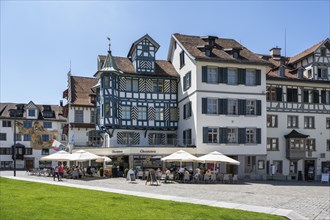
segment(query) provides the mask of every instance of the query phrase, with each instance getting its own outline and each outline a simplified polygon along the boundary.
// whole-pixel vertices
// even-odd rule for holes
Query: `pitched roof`
[[[49,105],[35,104],[39,111],[39,115],[38,119],[40,120],[44,119],[51,120],[58,120],[65,121],[66,119],[66,118],[62,116],[62,107],[58,105]],[[0,103],[0,117],[3,118],[10,118],[10,110],[12,110],[17,109],[17,105],[23,105],[25,110],[28,106],[30,102],[26,104],[18,103]],[[55,118],[43,118],[42,113],[44,111],[44,107],[46,106],[50,106],[52,112],[53,110]]]
[[[210,57],[205,55],[205,53],[199,49],[204,47],[209,44],[205,41],[205,37],[185,35],[179,34],[177,33],[172,36],[185,48],[188,53],[196,59],[208,60],[211,61],[213,60],[218,62],[225,61],[223,62],[244,63],[255,63],[259,64],[268,65],[268,62],[260,58],[255,54],[239,43],[233,39],[215,38],[215,45],[212,49],[212,56]],[[239,59],[233,57],[230,53],[226,52],[228,48],[239,49],[240,51],[239,55]]]
[[[76,76],[71,76],[71,104],[75,105],[94,106],[94,105],[91,101],[91,100],[90,96],[95,94],[94,93],[91,89],[93,86],[97,84],[98,80],[99,79],[86,77]]]
[[[295,130],[292,130],[289,134],[285,135],[284,134],[285,138],[305,138],[309,137],[309,135],[305,135],[300,133]]]
[[[322,40],[322,41],[316,44],[300,53],[290,58],[289,63],[293,63],[311,54],[312,53],[323,44],[324,40]]]
[[[123,57],[113,57],[116,64],[119,70],[123,72],[123,74],[143,75],[144,76],[163,76],[176,77],[179,75],[178,74],[173,66],[170,62],[163,60],[156,60],[155,67],[155,73],[137,73],[130,59]],[[106,56],[100,55],[99,54],[99,59],[101,63],[104,63]]]
[[[147,34],[146,34],[134,42],[132,43],[131,47],[127,56],[128,57],[132,56],[132,54],[135,49],[137,44],[141,42],[143,39],[147,39],[149,41],[154,45],[156,50],[155,49],[155,53],[156,53],[160,46],[156,41]]]

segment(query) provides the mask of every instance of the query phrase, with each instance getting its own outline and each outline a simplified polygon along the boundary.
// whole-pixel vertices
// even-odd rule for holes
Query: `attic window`
[[[284,77],[285,74],[284,73],[285,70],[283,66],[282,65],[279,69],[279,76]]]
[[[303,77],[303,70],[301,69],[300,68],[297,72],[299,80],[300,79],[304,78]]]
[[[211,50],[210,49],[206,49],[205,51],[205,55],[209,57],[211,56]]]
[[[326,56],[326,48],[321,48],[321,56]]]
[[[233,53],[233,58],[238,59],[238,53],[239,52],[235,51]]]

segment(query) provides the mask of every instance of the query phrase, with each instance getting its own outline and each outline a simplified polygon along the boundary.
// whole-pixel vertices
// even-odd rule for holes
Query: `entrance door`
[[[315,160],[305,160],[304,164],[305,180],[309,181],[313,181],[315,177]]]
[[[25,160],[25,168],[29,170],[34,168],[34,160],[32,159],[27,159],[29,160]]]

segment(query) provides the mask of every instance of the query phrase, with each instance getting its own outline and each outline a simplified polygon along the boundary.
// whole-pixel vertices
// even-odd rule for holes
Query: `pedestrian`
[[[55,181],[56,176],[57,177],[59,182],[59,172],[58,167],[57,165],[54,169],[53,180]]]
[[[62,181],[63,175],[63,166],[61,162],[59,162],[58,171],[58,181]]]

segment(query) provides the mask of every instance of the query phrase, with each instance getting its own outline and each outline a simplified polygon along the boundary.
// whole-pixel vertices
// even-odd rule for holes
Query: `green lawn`
[[[60,220],[71,219],[91,219],[95,220],[102,219],[154,219],[218,219],[286,219],[278,216],[237,210],[227,209],[177,202],[145,198],[105,192],[73,188],[48,184],[43,184],[32,182],[14,180],[0,177],[0,220],[35,219],[56,219]]]

